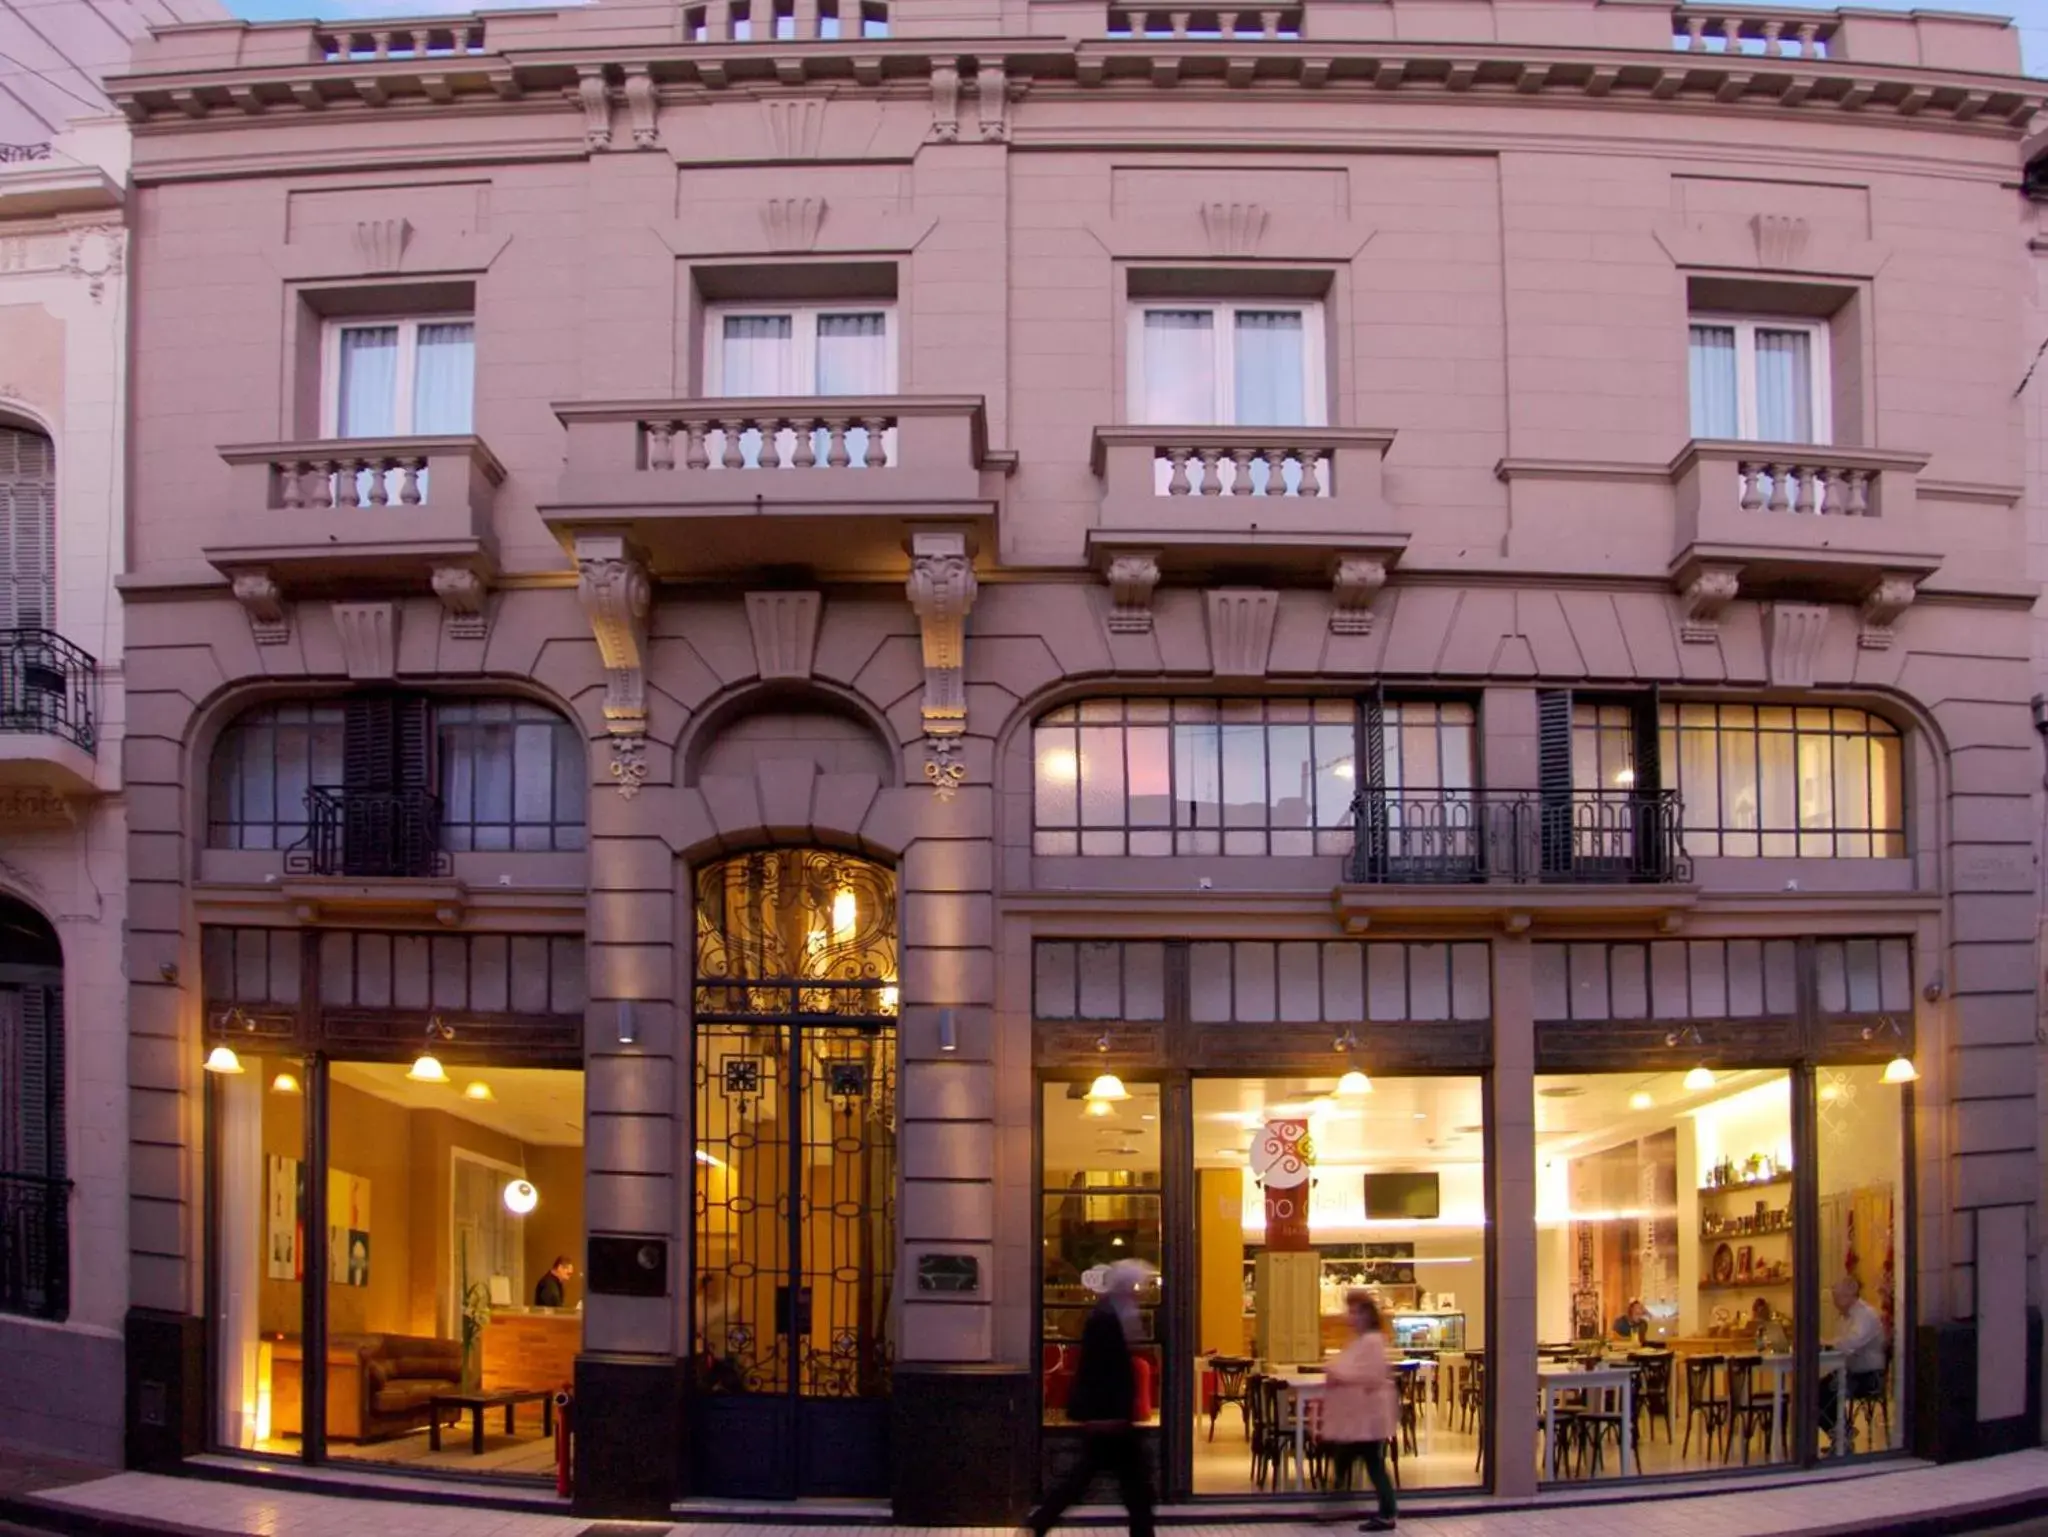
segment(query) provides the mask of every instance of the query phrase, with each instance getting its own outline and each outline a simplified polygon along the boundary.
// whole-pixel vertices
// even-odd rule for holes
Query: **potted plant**
[[[463,1391],[473,1393],[479,1390],[481,1381],[483,1332],[490,1321],[490,1299],[488,1285],[470,1281],[467,1260],[467,1235],[462,1240],[461,1264],[462,1278],[461,1336],[462,1351],[461,1384]]]

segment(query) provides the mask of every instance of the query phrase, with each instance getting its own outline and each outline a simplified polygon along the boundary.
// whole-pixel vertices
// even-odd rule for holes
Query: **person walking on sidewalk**
[[[1128,1514],[1130,1537],[1154,1537],[1154,1499],[1145,1450],[1137,1431],[1137,1371],[1131,1346],[1143,1333],[1137,1293],[1157,1275],[1147,1263],[1129,1258],[1111,1265],[1102,1295],[1085,1323],[1076,1373],[1066,1407],[1067,1418],[1083,1428],[1082,1453],[1077,1464],[1027,1520],[1034,1537],[1044,1537],[1084,1494],[1099,1473],[1114,1476]]]
[[[1320,1436],[1333,1453],[1332,1498],[1340,1500],[1352,1485],[1355,1468],[1362,1462],[1378,1499],[1377,1514],[1360,1523],[1360,1531],[1379,1532],[1395,1530],[1397,1502],[1389,1470],[1389,1444],[1399,1433],[1399,1408],[1380,1307],[1368,1291],[1355,1287],[1346,1293],[1346,1308],[1355,1337],[1327,1367]]]

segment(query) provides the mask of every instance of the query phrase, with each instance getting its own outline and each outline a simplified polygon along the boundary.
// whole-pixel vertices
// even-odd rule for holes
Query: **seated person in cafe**
[[[1878,1311],[1860,1297],[1860,1285],[1855,1278],[1845,1275],[1833,1284],[1830,1294],[1839,1315],[1832,1348],[1844,1354],[1849,1398],[1873,1397],[1882,1392],[1886,1362],[1886,1339],[1884,1322]],[[1828,1371],[1820,1381],[1820,1426],[1829,1438],[1828,1455],[1834,1455],[1836,1439],[1846,1433],[1839,1423],[1839,1375]]]
[[[574,1264],[565,1256],[557,1256],[548,1270],[536,1284],[534,1291],[534,1306],[542,1308],[562,1308],[565,1304],[565,1284],[574,1274]]]
[[[1782,1353],[1790,1349],[1789,1335],[1782,1321],[1775,1316],[1766,1298],[1759,1297],[1753,1302],[1750,1321],[1757,1349],[1761,1352]]]
[[[1617,1340],[1643,1342],[1647,1337],[1650,1321],[1648,1310],[1641,1299],[1631,1299],[1622,1315],[1615,1319],[1613,1326],[1613,1335]]]

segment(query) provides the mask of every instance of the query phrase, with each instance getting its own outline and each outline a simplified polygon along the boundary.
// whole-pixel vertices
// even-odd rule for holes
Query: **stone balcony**
[[[455,614],[480,612],[483,589],[494,567],[493,504],[505,471],[480,438],[471,436],[305,441],[221,448],[236,480],[234,540],[206,546],[205,559],[234,582],[237,595],[261,625],[263,610],[280,605],[285,594],[435,591]]]
[[[1696,634],[1711,626],[1713,614],[1735,596],[1864,602],[1866,611],[1865,644],[1884,645],[1891,620],[1910,602],[1919,582],[1942,565],[1942,535],[1919,505],[1918,477],[1929,457],[1924,453],[1696,439],[1671,463],[1675,538],[1669,575],[1695,608],[1687,621]]]
[[[1014,467],[1014,456],[989,449],[983,400],[976,396],[737,399],[559,404],[554,409],[567,430],[566,462],[557,495],[540,512],[566,546],[580,533],[621,535],[647,554],[654,576],[671,580],[704,580],[780,566],[843,579],[901,578],[907,566],[907,541],[920,528],[970,529],[991,553],[1003,479]]]
[[[96,659],[51,630],[27,627],[0,630],[0,827],[69,821],[71,801],[98,793],[99,679]]]

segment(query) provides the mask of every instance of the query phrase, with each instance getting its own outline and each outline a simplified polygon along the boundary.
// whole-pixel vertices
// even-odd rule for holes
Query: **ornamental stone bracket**
[[[1710,644],[1719,640],[1719,619],[1739,593],[1740,566],[1709,564],[1696,567],[1680,576],[1678,587],[1682,608],[1679,637],[1686,643]]]
[[[1859,645],[1863,650],[1889,650],[1895,636],[1895,625],[1917,596],[1918,578],[1901,573],[1886,572],[1862,601]]]
[[[646,562],[624,537],[617,535],[578,535],[573,546],[579,573],[578,597],[591,626],[607,676],[607,696],[603,707],[612,750],[610,771],[623,798],[632,799],[646,777],[645,734],[647,727],[645,677],[652,584]]]
[[[1388,581],[1389,560],[1377,554],[1345,553],[1334,562],[1332,581],[1332,607],[1328,627],[1331,633],[1343,635],[1370,635],[1374,620],[1373,603]]]
[[[430,574],[431,585],[444,610],[444,633],[448,638],[458,640],[483,640],[488,638],[488,619],[486,608],[489,586],[481,573],[468,566],[435,567]]]
[[[1218,679],[1258,679],[1266,676],[1272,636],[1279,605],[1279,592],[1267,589],[1212,589],[1206,595],[1212,672]]]
[[[961,532],[929,532],[912,535],[910,572],[905,594],[920,623],[925,686],[920,715],[927,738],[955,738],[964,733],[966,721],[964,666],[966,620],[978,591],[967,535]]]
[[[1147,634],[1153,630],[1152,599],[1162,576],[1157,552],[1119,554],[1111,559],[1105,572],[1111,595],[1111,606],[1107,622],[1109,631],[1116,634]]]
[[[634,150],[659,148],[658,92],[646,66],[635,64],[624,67],[622,87],[616,95],[603,65],[580,66],[576,86],[566,94],[583,111],[585,147],[593,153],[624,146],[615,146],[613,120],[618,97],[623,96]]]
[[[612,103],[610,91],[602,66],[585,66],[579,70],[577,83],[570,97],[581,106],[585,119],[584,136],[586,148],[592,151],[610,149],[612,141]]]
[[[931,76],[932,103],[931,110],[932,120],[927,142],[940,143],[956,143],[959,136],[959,102],[961,82],[958,60],[941,58],[933,60]]]
[[[260,646],[285,644],[290,634],[289,611],[280,585],[269,570],[250,570],[236,573],[232,579],[232,594],[248,615],[254,640]]]
[[[328,606],[341,642],[345,672],[352,681],[390,681],[395,677],[400,607],[395,601],[374,602],[333,602]]]
[[[1819,654],[1829,618],[1827,605],[1780,602],[1767,605],[1764,616],[1769,681],[1774,688],[1810,688],[1814,682]]]
[[[763,680],[807,680],[813,675],[816,640],[822,611],[822,596],[816,591],[749,592],[744,599],[754,647],[757,672]]]

